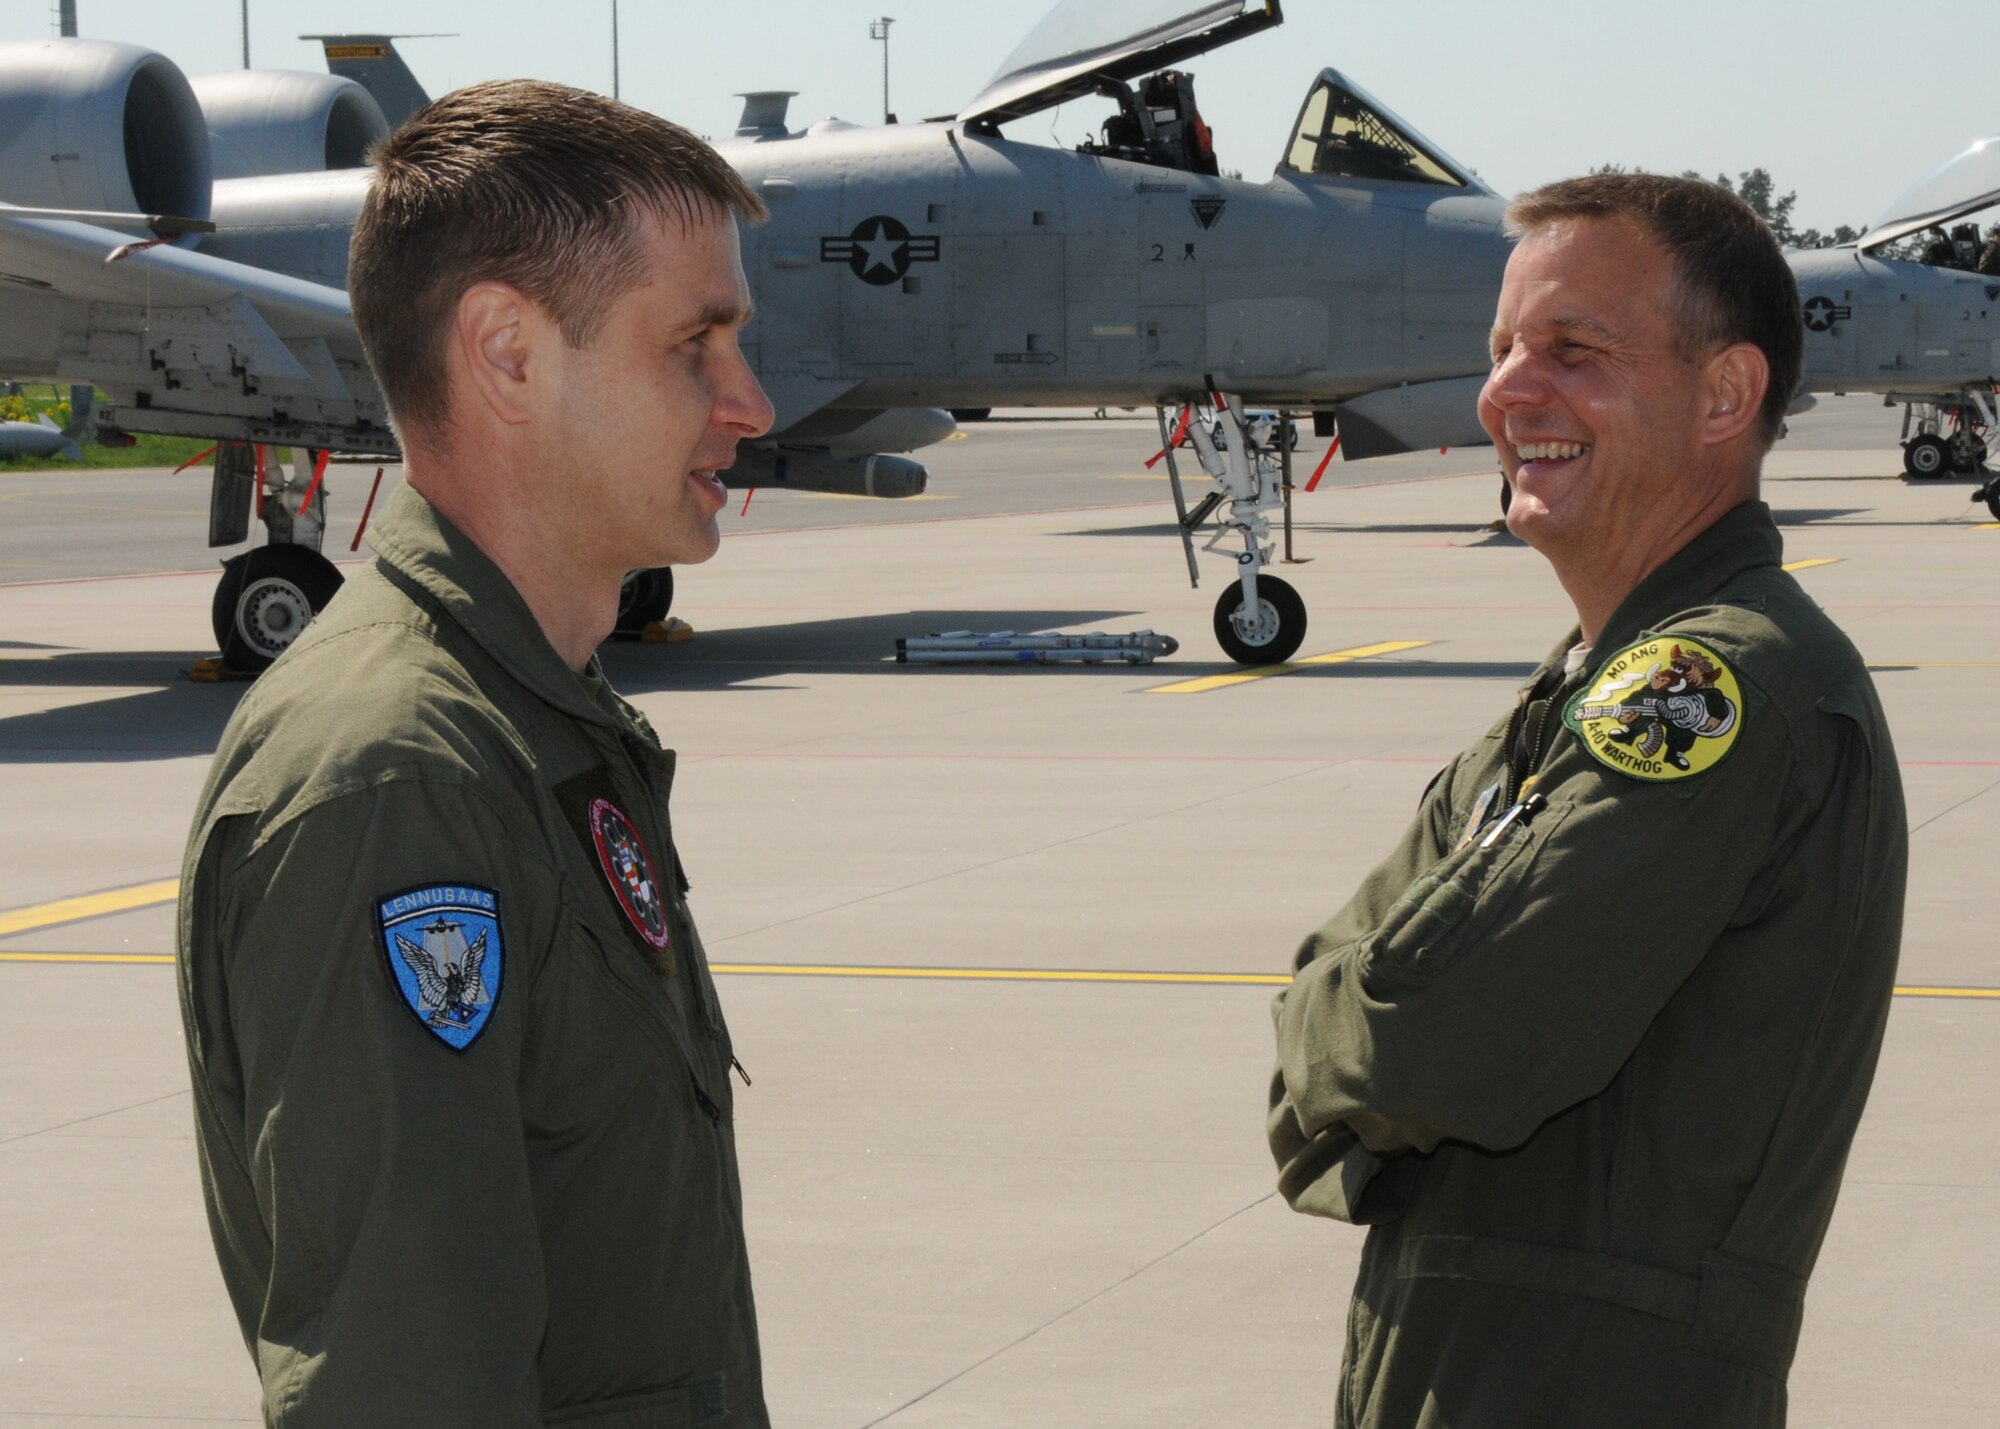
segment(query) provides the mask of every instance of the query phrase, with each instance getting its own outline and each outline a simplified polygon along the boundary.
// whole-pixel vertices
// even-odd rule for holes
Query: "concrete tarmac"
[[[1334,910],[1399,832],[1429,775],[1492,719],[1573,616],[1541,559],[1488,524],[1496,505],[1490,452],[1334,465],[1322,490],[1298,498],[1295,582],[1313,614],[1302,657],[1410,645],[1181,693],[1164,688],[1240,672],[1215,650],[1210,611],[1231,567],[1209,556],[1189,591],[1162,480],[1143,471],[1151,420],[984,424],[933,456],[935,501],[898,505],[757,494],[715,562],[681,574],[676,608],[700,633],[687,645],[609,647],[606,668],[681,753],[675,818],[737,1045],[755,1084],[736,1103],[773,1415],[784,1426],[1244,1426],[1274,1429],[1328,1424],[1360,1232],[1291,1214],[1275,1195],[1261,1128],[1271,1049],[1267,1003],[1299,940]],[[207,758],[243,686],[189,685],[181,672],[211,648],[205,478],[1,476],[0,699],[0,1426],[187,1426],[258,1422],[256,1384],[213,1263],[199,1197],[172,966],[172,882]],[[2000,971],[1986,882],[2000,838],[2000,532],[1961,482],[1909,485],[1898,475],[1894,413],[1838,402],[1802,419],[1769,462],[1767,489],[1800,577],[1874,664],[1903,765],[1913,837],[1907,940],[1882,1066],[1810,1296],[1792,1388],[1792,1424],[1819,1429],[1986,1426],[2000,1391]],[[1152,667],[924,668],[893,663],[895,637],[951,629],[1144,629],[1176,635],[1181,653]],[[342,472],[329,552],[343,555],[367,485]]]

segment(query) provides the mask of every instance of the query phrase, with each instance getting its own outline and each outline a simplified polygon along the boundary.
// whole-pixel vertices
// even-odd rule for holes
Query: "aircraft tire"
[[[1504,519],[1509,512],[1513,493],[1511,483],[1504,474],[1501,478],[1501,484],[1499,501],[1501,514]]]
[[[1950,474],[1952,463],[1948,442],[1936,435],[1921,435],[1910,440],[1904,447],[1903,460],[1906,474],[1914,479],[1931,479]]]
[[[614,638],[637,639],[650,622],[664,619],[671,607],[674,591],[673,571],[668,567],[643,569],[630,573],[621,588],[619,608],[613,633]]]
[[[1286,661],[1298,650],[1306,634],[1307,614],[1303,600],[1289,583],[1275,576],[1261,575],[1257,582],[1262,618],[1257,637],[1245,640],[1231,619],[1242,605],[1242,587],[1234,580],[1222,594],[1215,608],[1213,627],[1219,644],[1232,661],[1247,665],[1269,665]]]
[[[1979,494],[1982,498],[1996,521],[2000,521],[2000,477],[1995,477],[1987,482]]]
[[[256,547],[226,561],[212,601],[211,626],[226,668],[243,672],[258,672],[269,666],[326,605],[344,582],[342,575],[325,556],[308,546],[285,544]]]

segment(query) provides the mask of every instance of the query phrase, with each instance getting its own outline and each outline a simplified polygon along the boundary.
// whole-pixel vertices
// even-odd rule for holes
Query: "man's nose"
[[[1495,365],[1481,391],[1480,403],[1504,410],[1533,405],[1547,398],[1548,389],[1535,358],[1523,348],[1517,345]]]
[[[728,379],[716,408],[716,421],[737,430],[739,437],[755,438],[769,431],[775,419],[774,408],[757,377],[739,351],[735,356]]]

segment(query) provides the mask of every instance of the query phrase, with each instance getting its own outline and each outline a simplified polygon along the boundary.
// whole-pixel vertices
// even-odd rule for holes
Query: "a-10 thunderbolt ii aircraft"
[[[1486,333],[1507,250],[1498,195],[1336,70],[1315,77],[1263,183],[1221,178],[1182,60],[1281,23],[1279,0],[1068,0],[1055,8],[962,111],[914,125],[785,127],[783,94],[751,95],[740,131],[718,146],[771,207],[770,223],[744,233],[745,264],[759,313],[743,341],[778,414],[771,437],[741,449],[728,484],[897,496],[921,491],[927,474],[904,453],[950,434],[948,409],[997,405],[1211,407],[1227,433],[1219,445],[1203,420],[1187,428],[1215,488],[1182,522],[1183,540],[1206,519],[1235,576],[1216,607],[1217,636],[1239,661],[1286,659],[1304,637],[1305,609],[1289,586],[1266,572],[1275,552],[1268,519],[1285,501],[1273,457],[1244,439],[1244,406],[1338,412],[1347,456],[1481,441],[1473,399],[1487,366]],[[393,452],[395,443],[353,331],[343,289],[347,241],[369,177],[338,144],[387,126],[362,88],[332,76],[231,76],[234,98],[263,97],[264,124],[227,126],[237,157],[225,178],[212,92],[152,52],[97,41],[0,45],[0,202],[0,307],[0,372],[94,380],[112,396],[111,427],[293,445],[307,454],[259,503],[272,540],[228,565],[215,607],[217,636],[235,663],[254,664],[278,652],[338,581],[316,550],[325,512],[314,461],[321,451]],[[1100,138],[1072,152],[1008,138],[1016,121],[1094,93],[1113,106]],[[253,482],[235,460],[218,462],[211,536],[224,545],[246,534]],[[142,225],[70,210],[155,214]]]
[[[1852,245],[1787,255],[1800,289],[1805,329],[1803,391],[1881,393],[1886,403],[1904,405],[1903,463],[1912,478],[1979,472],[2000,432],[2000,276],[1971,271],[1972,255],[1964,235],[1954,244],[1944,225],[2000,203],[2000,136],[1974,143],[1910,188]],[[1936,230],[1922,262],[1888,256],[1887,246]],[[1979,495],[2000,518],[2000,482],[1988,480]]]

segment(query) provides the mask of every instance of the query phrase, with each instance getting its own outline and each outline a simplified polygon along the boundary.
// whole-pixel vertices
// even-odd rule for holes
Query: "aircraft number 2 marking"
[[[1150,252],[1146,261],[1157,263],[1164,262],[1164,244],[1157,242],[1149,244]],[[1180,262],[1193,261],[1196,257],[1195,245],[1190,242],[1184,244]]]

